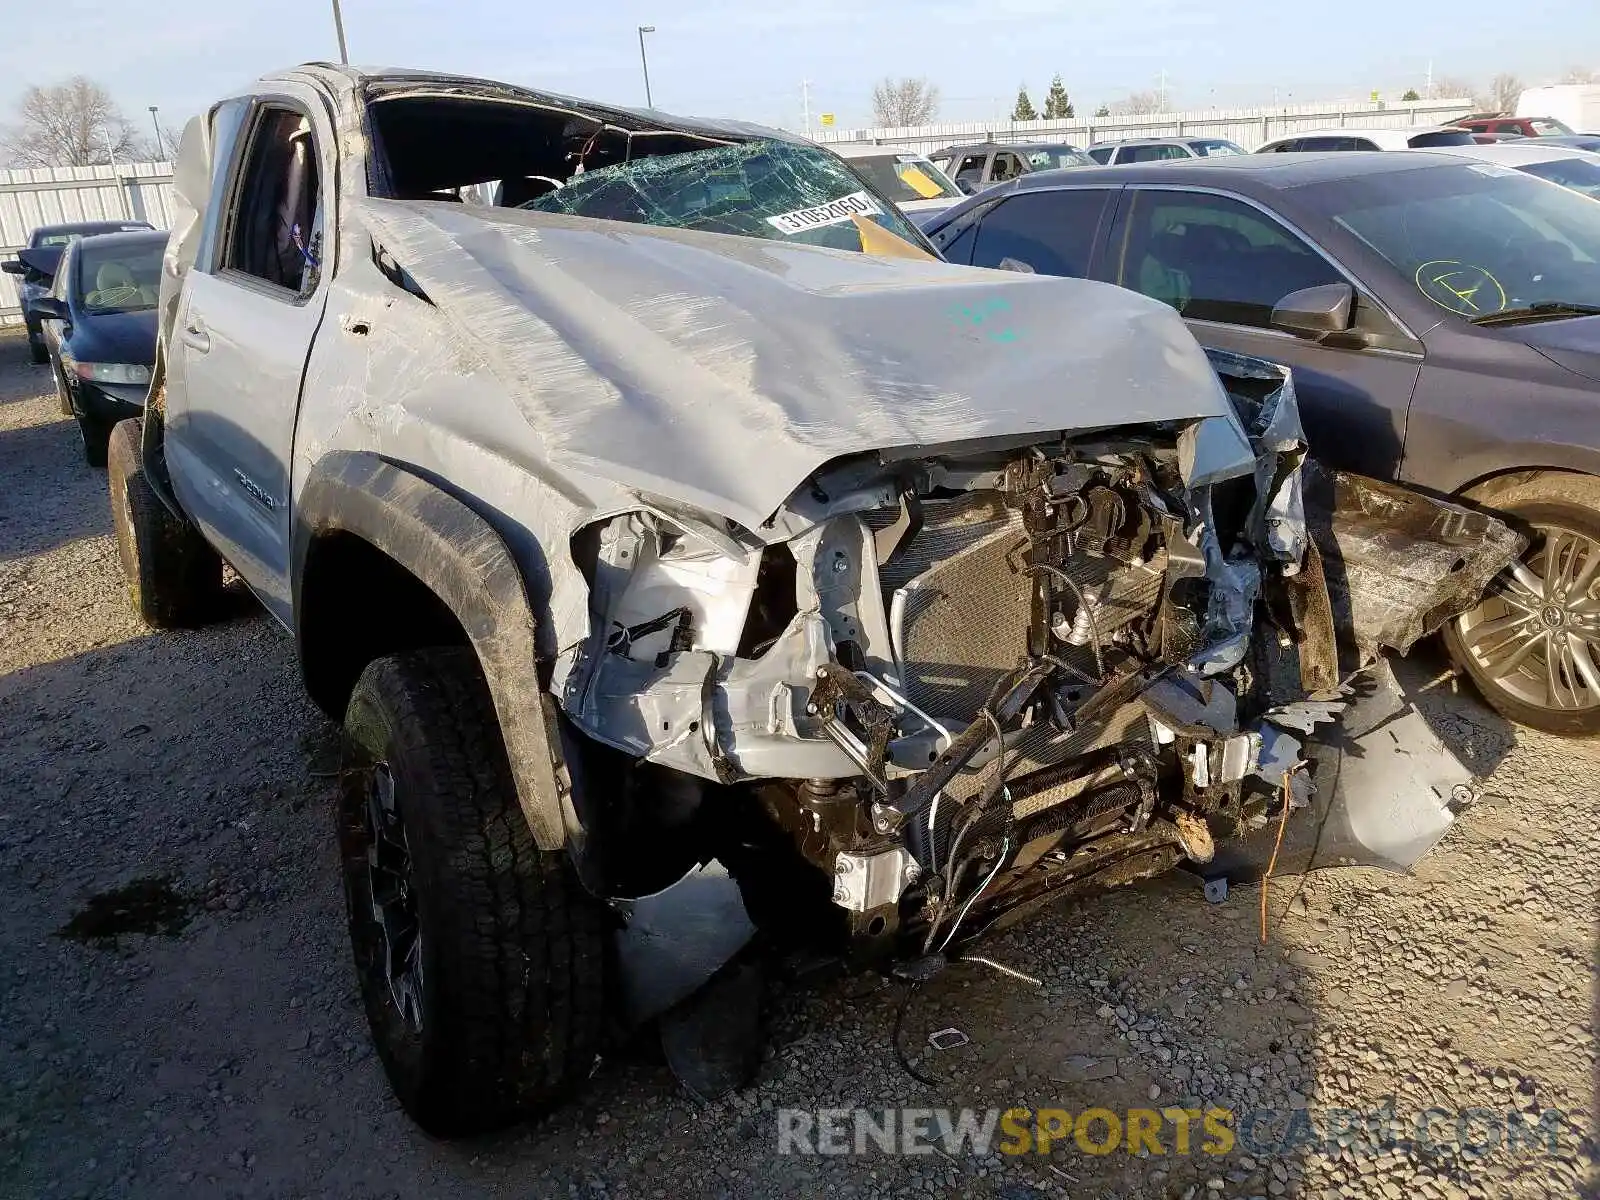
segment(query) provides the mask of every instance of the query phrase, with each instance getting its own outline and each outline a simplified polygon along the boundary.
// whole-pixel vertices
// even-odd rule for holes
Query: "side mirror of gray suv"
[[[1341,282],[1304,288],[1284,296],[1273,308],[1270,319],[1271,327],[1313,337],[1349,330],[1351,324],[1355,289],[1347,283]]]

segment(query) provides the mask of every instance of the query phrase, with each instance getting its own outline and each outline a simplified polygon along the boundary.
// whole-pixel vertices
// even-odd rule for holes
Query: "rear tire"
[[[602,909],[578,885],[562,854],[540,851],[519,806],[488,690],[470,649],[436,649],[380,658],[365,668],[348,702],[338,829],[350,931],[363,1000],[379,1058],[403,1107],[426,1132],[444,1138],[498,1129],[551,1106],[587,1078],[600,1043],[605,1003],[605,938]]]
[[[172,514],[155,494],[145,476],[140,451],[142,420],[134,419],[118,422],[110,432],[107,455],[112,518],[119,553],[134,613],[151,628],[198,626],[213,618],[219,610],[222,593],[222,560],[192,524]]]
[[[1451,620],[1444,628],[1444,641],[1453,661],[1469,678],[1488,705],[1508,720],[1563,737],[1600,735],[1600,478],[1570,473],[1520,473],[1491,481],[1470,495],[1485,507],[1502,513],[1531,540],[1522,562],[1496,579],[1492,593],[1469,612]]]

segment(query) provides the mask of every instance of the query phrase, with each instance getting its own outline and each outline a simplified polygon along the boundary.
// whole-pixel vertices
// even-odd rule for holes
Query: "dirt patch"
[[[190,920],[192,903],[175,890],[170,877],[136,879],[128,884],[95,895],[57,932],[58,936],[75,941],[93,943],[132,934],[176,936],[182,932]]]

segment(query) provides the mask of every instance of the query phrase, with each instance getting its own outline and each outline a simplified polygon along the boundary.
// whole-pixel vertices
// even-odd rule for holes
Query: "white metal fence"
[[[1472,111],[1470,97],[1409,102],[1344,102],[1237,109],[1212,109],[1147,115],[1057,120],[972,122],[903,128],[823,130],[818,139],[824,143],[871,142],[930,151],[946,145],[985,141],[1012,142],[1034,140],[1061,141],[1083,146],[1099,141],[1141,137],[1222,137],[1251,150],[1271,139],[1301,130],[1349,126],[1382,127],[1445,124]]]
[[[0,170],[0,259],[10,259],[26,242],[31,231],[41,225],[104,220],[145,221],[159,229],[170,228],[171,202],[171,163],[155,162],[98,166]],[[15,276],[0,273],[0,325],[20,322]]]

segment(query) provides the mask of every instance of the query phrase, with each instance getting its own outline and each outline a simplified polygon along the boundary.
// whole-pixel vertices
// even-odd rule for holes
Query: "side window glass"
[[[1153,145],[1125,147],[1119,157],[1119,163],[1135,163],[1151,161],[1159,161],[1171,158],[1189,157],[1181,147],[1163,144]]]
[[[1273,147],[1273,152],[1278,153],[1289,153],[1301,151],[1304,147],[1304,139],[1289,139]]]
[[[217,249],[222,237],[221,232],[228,206],[225,202],[232,166],[251,107],[248,99],[236,98],[218,104],[210,113],[212,172],[200,241],[196,249],[195,268],[209,273],[216,269],[219,257]]]
[[[302,296],[315,291],[321,250],[322,201],[316,148],[309,119],[297,111],[270,106],[261,111],[247,146],[231,208],[231,219],[220,263],[221,268],[237,271]]]
[[[1098,147],[1089,149],[1087,153],[1093,160],[1102,165],[1109,164],[1114,147],[1107,147]]]
[[[947,262],[960,265],[970,265],[979,222],[971,222],[947,245],[940,245],[941,253]]]
[[[986,163],[986,154],[969,154],[962,157],[957,170],[957,174],[964,174],[968,172],[976,172],[981,175]]]
[[[1058,191],[1024,191],[1006,200],[989,213],[980,224],[971,265],[987,267],[1025,267],[1042,274],[1082,277],[1087,275],[1099,225],[1110,191],[1102,189],[1074,189]]]
[[[1351,143],[1349,149],[1361,151],[1375,151],[1379,150],[1379,146],[1370,140],[1361,138],[1348,139]]]
[[[1002,151],[995,154],[994,181],[1004,181],[1012,179],[1023,173],[1023,167],[1019,158],[1014,153]]]
[[[1272,218],[1236,200],[1212,194],[1146,190],[1136,194],[1124,241],[1120,281],[1126,286],[1172,305],[1186,317],[1263,328],[1268,327],[1272,308],[1287,294],[1308,287],[1342,281],[1342,277],[1314,250]]]

